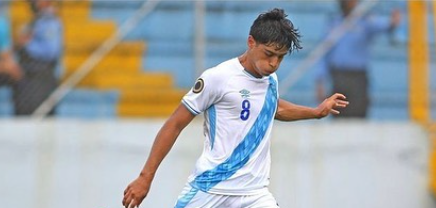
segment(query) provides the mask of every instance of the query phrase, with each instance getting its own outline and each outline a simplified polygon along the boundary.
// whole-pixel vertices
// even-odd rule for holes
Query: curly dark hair
[[[302,49],[300,45],[300,35],[298,29],[295,28],[293,24],[287,17],[283,9],[275,8],[267,12],[260,14],[254,22],[250,29],[250,35],[255,39],[257,43],[268,45],[274,44],[279,49],[286,47],[291,54],[292,51]]]

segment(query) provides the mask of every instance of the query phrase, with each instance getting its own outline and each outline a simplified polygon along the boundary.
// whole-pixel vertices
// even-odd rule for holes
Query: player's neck
[[[239,56],[238,59],[241,65],[245,68],[246,68],[247,62],[246,51],[245,53]]]
[[[239,56],[238,59],[241,65],[243,66],[244,70],[250,74],[254,77],[258,78],[262,78],[262,76],[258,75],[254,70],[254,68],[250,63],[248,60],[246,52],[245,53]]]

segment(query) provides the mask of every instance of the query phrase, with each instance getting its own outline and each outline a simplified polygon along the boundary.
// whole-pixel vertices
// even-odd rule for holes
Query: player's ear
[[[252,35],[249,35],[247,41],[248,48],[251,49],[255,47],[256,43],[256,41]]]

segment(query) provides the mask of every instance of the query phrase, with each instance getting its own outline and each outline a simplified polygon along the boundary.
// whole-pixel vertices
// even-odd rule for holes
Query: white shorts
[[[251,195],[223,195],[207,193],[191,187],[188,183],[183,189],[181,194],[180,194],[176,203],[175,208],[279,208],[279,206],[274,198],[267,188],[257,194]]]

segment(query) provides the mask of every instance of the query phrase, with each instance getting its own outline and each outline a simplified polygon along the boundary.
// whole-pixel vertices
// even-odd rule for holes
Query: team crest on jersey
[[[192,93],[199,93],[203,90],[204,86],[204,80],[200,78],[198,79],[197,80],[194,86],[192,91],[194,92]]]
[[[250,93],[251,93],[249,90],[243,89],[238,92],[240,93],[242,98],[246,98],[250,97]]]

